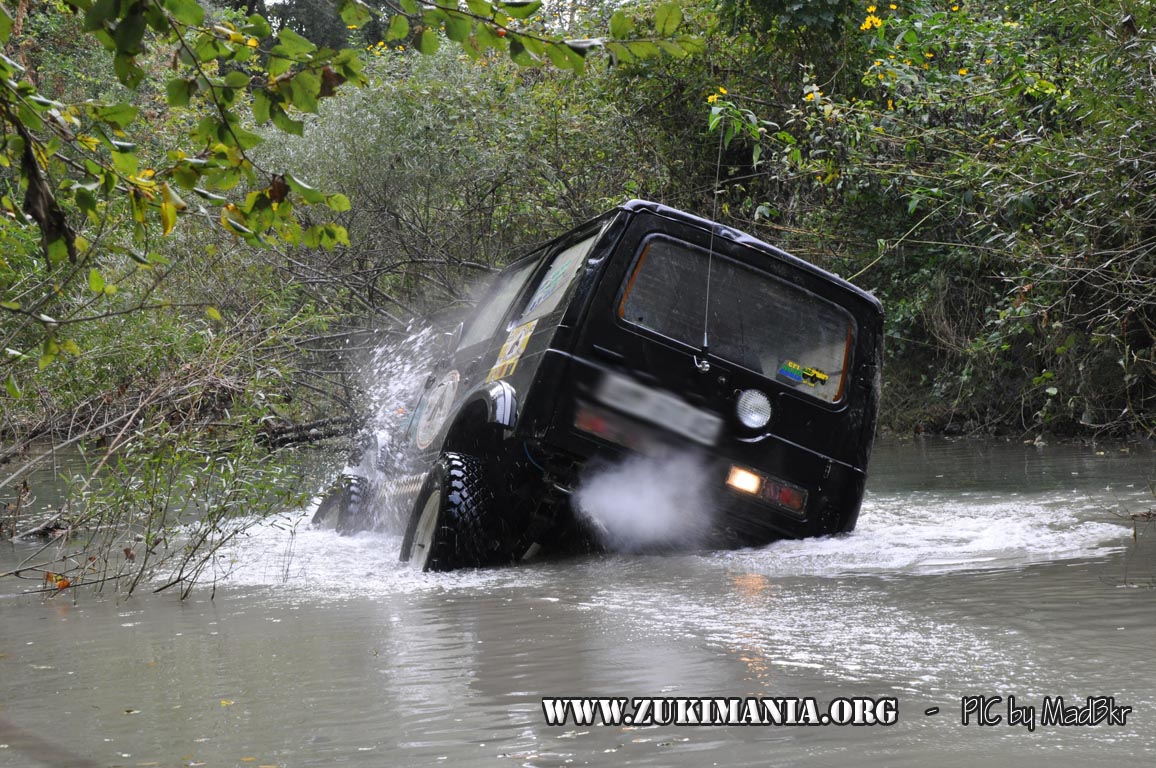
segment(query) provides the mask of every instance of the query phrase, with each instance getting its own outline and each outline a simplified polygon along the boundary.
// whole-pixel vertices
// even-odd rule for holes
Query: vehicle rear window
[[[702,345],[705,320],[711,353],[831,404],[842,398],[854,329],[853,317],[844,310],[804,289],[716,253],[709,258],[707,250],[665,237],[652,237],[644,243],[616,311],[623,320],[696,348]],[[709,261],[710,313],[705,313]]]

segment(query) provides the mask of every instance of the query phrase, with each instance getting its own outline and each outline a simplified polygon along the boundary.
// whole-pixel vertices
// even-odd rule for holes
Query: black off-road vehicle
[[[743,233],[662,205],[635,200],[577,228],[501,271],[470,319],[454,334],[400,436],[411,472],[389,479],[389,493],[409,510],[400,557],[431,571],[514,562],[538,551],[588,545],[594,539],[572,509],[569,498],[585,465],[674,448],[696,451],[708,483],[716,489],[710,545],[741,546],[852,530],[857,520],[877,416],[881,375],[882,309],[874,297],[831,274]]]

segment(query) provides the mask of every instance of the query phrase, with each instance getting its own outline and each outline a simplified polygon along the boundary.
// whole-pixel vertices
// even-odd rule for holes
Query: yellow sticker
[[[497,380],[505,378],[513,373],[516,368],[517,363],[526,348],[538,321],[536,319],[513,329],[502,346],[497,359],[486,378],[485,383],[490,383]]]

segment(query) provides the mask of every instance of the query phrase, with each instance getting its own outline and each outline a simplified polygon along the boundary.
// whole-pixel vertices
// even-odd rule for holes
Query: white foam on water
[[[389,533],[366,532],[343,536],[330,529],[310,525],[312,510],[285,513],[255,522],[235,543],[220,553],[214,571],[206,571],[206,578],[216,577],[218,585],[233,587],[270,587],[289,597],[334,599],[374,597],[436,590],[498,587],[509,584],[532,585],[539,577],[526,568],[469,569],[450,573],[425,573],[399,559],[401,536]]]
[[[867,496],[856,530],[847,535],[792,541],[780,541],[763,548],[719,555],[758,567],[762,573],[792,576],[839,576],[849,574],[933,574],[969,570],[992,570],[1022,567],[1032,563],[1104,556],[1125,548],[1130,540],[1130,529],[1113,522],[1106,512],[1101,520],[1087,518],[1086,509],[1076,514],[1071,501],[1041,497],[961,499],[957,496],[915,493],[898,496]]]

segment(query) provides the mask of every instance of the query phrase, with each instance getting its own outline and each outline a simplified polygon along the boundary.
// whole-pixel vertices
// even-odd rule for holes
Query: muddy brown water
[[[1119,514],[1150,508],[1156,458],[1144,449],[928,440],[878,446],[860,527],[849,537],[780,543],[756,550],[659,556],[609,555],[480,572],[424,576],[396,563],[398,537],[373,533],[345,538],[310,528],[300,512],[259,527],[222,561],[214,599],[206,588],[183,603],[170,596],[21,595],[26,582],[0,582],[0,768],[72,764],[64,752],[102,766],[534,766],[1025,765],[1150,765],[1156,745],[1156,531],[1141,530],[1137,543]],[[542,697],[813,697],[822,707],[837,697],[895,697],[898,720],[891,726],[549,726],[543,716]],[[1002,698],[992,712],[1006,715],[1006,698],[1039,708],[1045,697],[1063,696],[1068,704],[1103,696],[1132,709],[1124,725],[962,725],[961,699],[973,695]],[[22,546],[0,546],[0,571],[22,555]]]

